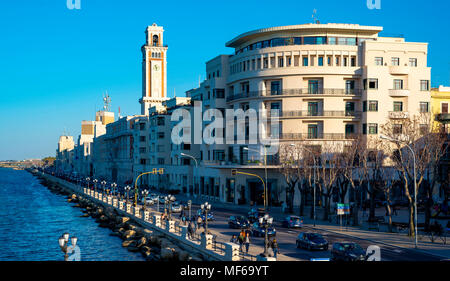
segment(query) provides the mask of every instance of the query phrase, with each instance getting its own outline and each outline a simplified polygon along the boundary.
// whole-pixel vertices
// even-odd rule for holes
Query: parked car
[[[254,222],[251,226],[251,232],[253,236],[260,237],[264,237],[265,235],[265,228],[261,226],[259,222]],[[272,225],[268,227],[267,231],[268,237],[276,236],[276,230]]]
[[[165,202],[165,196],[159,196],[159,202],[160,204],[164,204]]]
[[[293,215],[289,216],[288,216],[283,220],[282,225],[283,227],[292,228],[299,228],[303,227],[303,222],[302,218],[301,218],[297,216],[291,216]]]
[[[207,217],[208,221],[212,221],[215,220],[214,216],[212,212],[208,212]],[[200,216],[203,221],[205,221],[205,216],[206,215],[202,214],[202,210],[200,209],[198,209],[197,212],[197,216]]]
[[[182,210],[182,205],[181,207],[180,203],[176,202],[174,202],[171,207],[173,213],[180,213]]]
[[[153,198],[148,196],[149,197],[144,198],[143,201],[144,202],[148,205],[153,205],[154,203],[154,202]]]
[[[230,228],[245,229],[249,227],[250,227],[250,223],[248,219],[243,216],[230,216],[228,222],[228,224]]]
[[[322,235],[317,233],[301,233],[297,236],[296,243],[297,248],[301,248],[309,250],[328,250],[328,240],[324,239]]]
[[[338,243],[334,243],[331,252],[331,260],[336,261],[364,261],[366,260],[366,256],[365,252],[361,247],[361,246],[355,243],[351,242],[340,242]]]
[[[257,209],[256,208],[252,208],[248,213],[248,220],[252,223],[258,221],[259,218],[264,216],[266,214],[265,210],[261,208]]]

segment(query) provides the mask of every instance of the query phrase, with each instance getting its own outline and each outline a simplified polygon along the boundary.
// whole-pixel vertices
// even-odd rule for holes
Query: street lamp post
[[[208,224],[208,211],[212,210],[211,209],[211,204],[210,204],[207,202],[203,203],[205,204],[201,204],[201,208],[202,212],[205,216],[205,225],[204,229],[205,227],[204,233],[207,234],[208,232],[208,228],[207,230]]]
[[[413,156],[413,162],[414,190],[414,228],[415,244],[415,248],[417,248],[417,198],[417,186],[416,167],[416,158],[415,153],[409,144],[405,143],[402,143],[407,147],[408,147],[411,152]],[[393,142],[397,143],[401,143],[400,141],[380,134],[380,138],[383,139]]]
[[[176,198],[174,197],[176,196],[170,195],[165,198],[168,198],[164,201],[167,201],[168,213],[168,218],[169,222],[171,220],[172,208],[172,203],[175,202]]]
[[[88,189],[90,189],[89,185],[90,181],[90,177],[87,177],[86,180],[88,184]]]
[[[97,184],[98,180],[96,179],[93,180],[94,186],[94,191],[97,192]]]
[[[304,150],[312,154],[313,158],[314,167],[313,176],[313,220],[314,228],[316,225],[316,166],[317,168],[316,162],[316,158],[314,153],[310,150],[304,147],[303,148]],[[295,146],[295,144],[290,144],[290,146]]]
[[[112,195],[114,196],[116,192],[117,185],[114,181],[111,185],[111,190],[112,188],[111,192],[112,190]]]
[[[197,169],[198,167],[198,163],[196,159],[196,158],[191,155],[183,153],[180,153],[181,156],[190,158],[194,160],[196,167]],[[192,182],[193,194],[196,194],[194,193],[195,185],[195,180],[194,173],[192,173]]]
[[[102,189],[102,193],[105,193],[106,189],[106,183],[107,185],[106,181],[103,180],[101,183],[103,187]]]
[[[265,177],[264,194],[264,209],[266,212],[266,205],[268,205],[267,198],[267,187],[268,183],[267,178],[267,158],[266,147],[267,146],[263,145],[264,151],[264,159],[265,173]],[[249,147],[245,147],[242,149],[249,151],[253,151],[259,153],[260,153],[260,151],[253,149],[247,148]]]
[[[259,221],[260,225],[264,227],[265,231],[264,250],[263,256],[264,255],[266,258],[268,255],[268,230],[269,226],[273,223],[273,219],[271,216],[270,218],[268,214],[263,215],[265,216],[259,218]]]
[[[192,202],[193,201],[189,200],[188,200],[187,204],[188,202],[189,214],[189,222],[191,219],[191,212]]]
[[[141,192],[143,196],[144,200],[144,212],[146,209],[146,204],[147,200],[146,199],[149,193],[149,191],[145,189],[146,190],[144,190]]]
[[[129,192],[131,188],[128,184],[124,189],[125,189],[126,193],[126,204],[128,205]]]
[[[69,233],[65,232],[58,240],[58,242],[61,249],[64,254],[64,261],[68,261],[69,256],[68,255],[69,245],[68,247],[69,237]],[[72,247],[73,249],[76,245],[77,241],[77,236],[76,238],[75,236],[71,238]]]

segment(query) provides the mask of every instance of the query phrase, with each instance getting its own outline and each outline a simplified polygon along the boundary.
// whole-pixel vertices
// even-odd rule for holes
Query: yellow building
[[[450,87],[441,86],[436,89],[432,89],[431,96],[431,107],[433,127],[434,130],[445,129],[446,133],[450,133],[449,125],[450,123],[450,115],[449,111],[450,99]]]

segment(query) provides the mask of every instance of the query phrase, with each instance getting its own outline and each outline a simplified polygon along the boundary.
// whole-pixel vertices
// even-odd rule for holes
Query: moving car
[[[152,205],[154,204],[154,200],[153,198],[148,196],[149,197],[144,198],[143,202],[144,201],[147,205]]]
[[[182,211],[182,207],[179,202],[174,202],[171,207],[173,213],[180,213]]]
[[[292,228],[299,228],[303,227],[303,221],[300,217],[290,215],[292,216],[287,216],[283,221],[282,223],[283,227]]]
[[[243,216],[230,216],[228,222],[228,224],[230,228],[245,229],[249,227],[250,227],[250,223],[248,219]]]
[[[265,228],[261,226],[259,222],[254,222],[251,227],[251,231],[252,235],[258,237],[264,237],[265,235]],[[267,235],[268,233],[268,237],[276,236],[276,230],[271,224],[268,228]]]
[[[266,213],[264,209],[262,208],[257,209],[253,208],[248,212],[248,220],[253,223],[253,222],[258,221],[260,217],[263,217]]]
[[[328,240],[324,239],[322,235],[317,233],[301,233],[297,236],[296,243],[297,248],[301,248],[309,250],[328,250]]]
[[[366,260],[366,256],[365,252],[361,247],[361,246],[355,243],[351,242],[337,242],[339,243],[334,243],[331,252],[331,260],[334,261],[364,261]]]

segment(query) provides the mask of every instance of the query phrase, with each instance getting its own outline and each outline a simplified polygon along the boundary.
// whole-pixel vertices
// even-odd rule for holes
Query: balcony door
[[[319,103],[317,102],[308,102],[308,116],[318,116],[319,114]]]
[[[280,95],[281,93],[281,86],[280,81],[271,81],[271,95]]]
[[[309,124],[311,125],[308,125],[308,139],[317,139],[318,137],[318,125],[313,124]]]
[[[319,80],[308,80],[308,93],[311,94],[319,94]]]
[[[355,86],[355,80],[346,80],[345,91],[346,94],[354,94]]]
[[[354,115],[355,109],[355,103],[353,102],[346,102],[345,108],[346,116],[350,116]]]
[[[353,124],[346,124],[345,127],[345,137],[347,138],[351,138],[355,133],[355,125]]]

